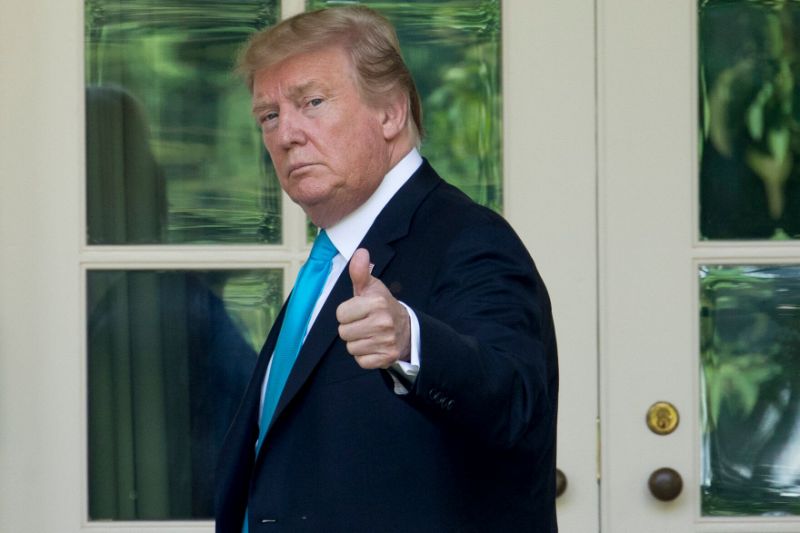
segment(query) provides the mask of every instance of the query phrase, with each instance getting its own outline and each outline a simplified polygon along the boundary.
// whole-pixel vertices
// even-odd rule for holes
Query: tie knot
[[[331,241],[324,229],[323,229],[318,235],[314,242],[309,258],[309,260],[316,260],[325,262],[329,262],[337,255],[338,251]]]

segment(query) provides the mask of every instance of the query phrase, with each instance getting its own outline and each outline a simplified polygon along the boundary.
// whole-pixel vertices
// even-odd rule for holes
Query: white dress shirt
[[[389,171],[375,191],[366,202],[334,225],[326,229],[327,235],[338,251],[337,255],[333,258],[331,271],[312,311],[306,334],[308,333],[339,277],[344,271],[352,256],[380,213],[396,193],[422,164],[422,158],[416,149],[412,149],[398,164]],[[419,322],[414,312],[405,303],[401,302],[409,314],[411,325],[411,347],[410,362],[400,361],[395,364],[395,370],[402,372],[412,383],[419,371],[420,359],[420,339]],[[394,391],[398,394],[407,394],[408,390],[390,373],[395,384]],[[262,407],[271,365],[271,360],[261,389],[261,403]]]

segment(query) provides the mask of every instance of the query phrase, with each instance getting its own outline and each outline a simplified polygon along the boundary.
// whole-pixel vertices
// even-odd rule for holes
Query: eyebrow
[[[294,99],[310,91],[318,88],[321,90],[326,91],[328,85],[319,80],[312,79],[298,85],[291,87],[286,91],[289,98]],[[261,112],[275,107],[275,103],[268,100],[261,100],[254,103],[252,109],[252,114],[257,115]]]
[[[256,116],[267,110],[276,107],[272,102],[261,101],[253,104],[251,111],[252,115]]]

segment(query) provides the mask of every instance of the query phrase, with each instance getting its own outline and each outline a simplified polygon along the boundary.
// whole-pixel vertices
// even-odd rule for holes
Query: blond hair
[[[355,68],[357,83],[362,94],[368,102],[375,104],[398,89],[407,96],[411,120],[409,124],[417,140],[423,135],[422,109],[419,95],[410,72],[402,57],[396,31],[387,19],[370,8],[355,5],[329,8],[303,13],[285,20],[276,25],[254,34],[241,49],[237,62],[237,72],[244,77],[252,93],[255,72],[276,64],[294,55],[310,52],[333,46],[341,46],[348,54]]]

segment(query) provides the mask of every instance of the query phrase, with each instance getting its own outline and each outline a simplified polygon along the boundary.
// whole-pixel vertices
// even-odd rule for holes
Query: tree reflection
[[[797,54],[800,47],[800,3],[787,1],[761,1],[699,0],[699,49],[701,162],[700,171],[701,236],[712,239],[793,238],[800,236],[800,171],[796,160],[800,150],[800,129],[797,82],[800,71]]]
[[[720,266],[701,268],[701,351],[703,395],[703,515],[724,515],[800,514],[800,266]]]

